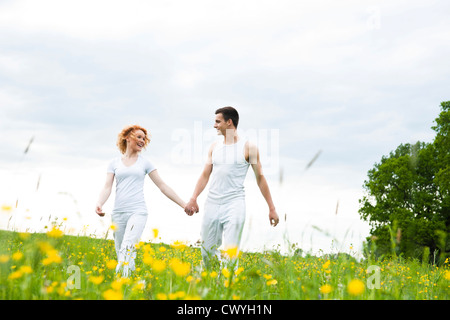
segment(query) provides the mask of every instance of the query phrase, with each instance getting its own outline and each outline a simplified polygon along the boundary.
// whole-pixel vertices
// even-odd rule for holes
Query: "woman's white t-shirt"
[[[147,209],[144,197],[144,192],[143,192],[145,176],[157,168],[149,161],[140,155],[134,164],[128,167],[123,164],[121,157],[115,158],[109,163],[107,171],[109,173],[114,173],[116,180],[116,188],[115,203],[113,213],[147,213]]]

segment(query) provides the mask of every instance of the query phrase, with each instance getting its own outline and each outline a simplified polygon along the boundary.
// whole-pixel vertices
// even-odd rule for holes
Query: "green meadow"
[[[136,270],[127,278],[116,275],[115,268],[117,264],[113,241],[88,237],[64,235],[61,230],[54,228],[46,233],[23,233],[8,231],[0,231],[0,300],[27,299],[51,300],[72,299],[95,300],[130,300],[141,299],[164,300],[213,300],[314,300],[327,299],[350,300],[448,300],[450,290],[450,264],[448,259],[440,266],[413,260],[407,260],[397,257],[386,259],[375,259],[368,253],[367,258],[359,261],[347,254],[316,256],[304,254],[293,245],[291,254],[281,254],[277,249],[260,253],[240,252],[238,265],[217,265],[210,270],[202,269],[200,249],[177,242],[170,244],[142,242],[137,246]]]

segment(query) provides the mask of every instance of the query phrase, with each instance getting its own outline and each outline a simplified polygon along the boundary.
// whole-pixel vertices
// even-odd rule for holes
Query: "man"
[[[201,229],[202,245],[201,252],[205,267],[209,269],[212,256],[215,255],[220,259],[218,248],[222,243],[222,235],[224,248],[229,253],[228,259],[237,257],[243,227],[245,220],[245,202],[244,181],[250,164],[255,174],[258,186],[269,207],[269,221],[272,226],[276,226],[279,220],[266,179],[263,174],[259,156],[259,152],[256,146],[240,138],[237,133],[239,118],[238,112],[232,107],[225,107],[216,110],[214,127],[220,135],[224,136],[223,142],[216,142],[212,144],[208,152],[208,160],[194,190],[192,197],[185,207],[185,212],[189,215],[199,211],[197,199],[206,186],[212,173],[211,183],[205,206],[205,212]]]

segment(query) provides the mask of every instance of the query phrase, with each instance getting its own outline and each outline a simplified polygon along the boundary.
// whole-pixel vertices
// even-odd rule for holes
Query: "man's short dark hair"
[[[230,119],[231,119],[235,128],[237,129],[239,121],[239,115],[236,109],[230,106],[225,106],[227,107],[220,108],[215,111],[215,114],[219,114],[220,113],[222,114],[225,121],[227,121]]]

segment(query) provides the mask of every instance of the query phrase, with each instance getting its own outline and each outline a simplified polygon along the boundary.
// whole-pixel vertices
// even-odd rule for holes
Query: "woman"
[[[135,269],[134,261],[136,254],[134,248],[139,241],[144,229],[147,219],[147,209],[144,197],[143,189],[145,177],[147,174],[163,194],[183,208],[185,207],[185,202],[167,185],[163,181],[152,163],[140,155],[142,149],[146,147],[150,141],[147,130],[137,125],[132,125],[123,129],[118,136],[117,145],[123,156],[112,160],[108,166],[106,180],[105,184],[100,194],[96,207],[96,213],[100,216],[104,216],[102,207],[109,197],[111,193],[114,177],[116,180],[116,192],[114,208],[112,214],[112,222],[116,225],[116,229],[114,233],[115,247],[118,258],[117,273],[123,266],[122,275],[126,278],[129,272]]]

